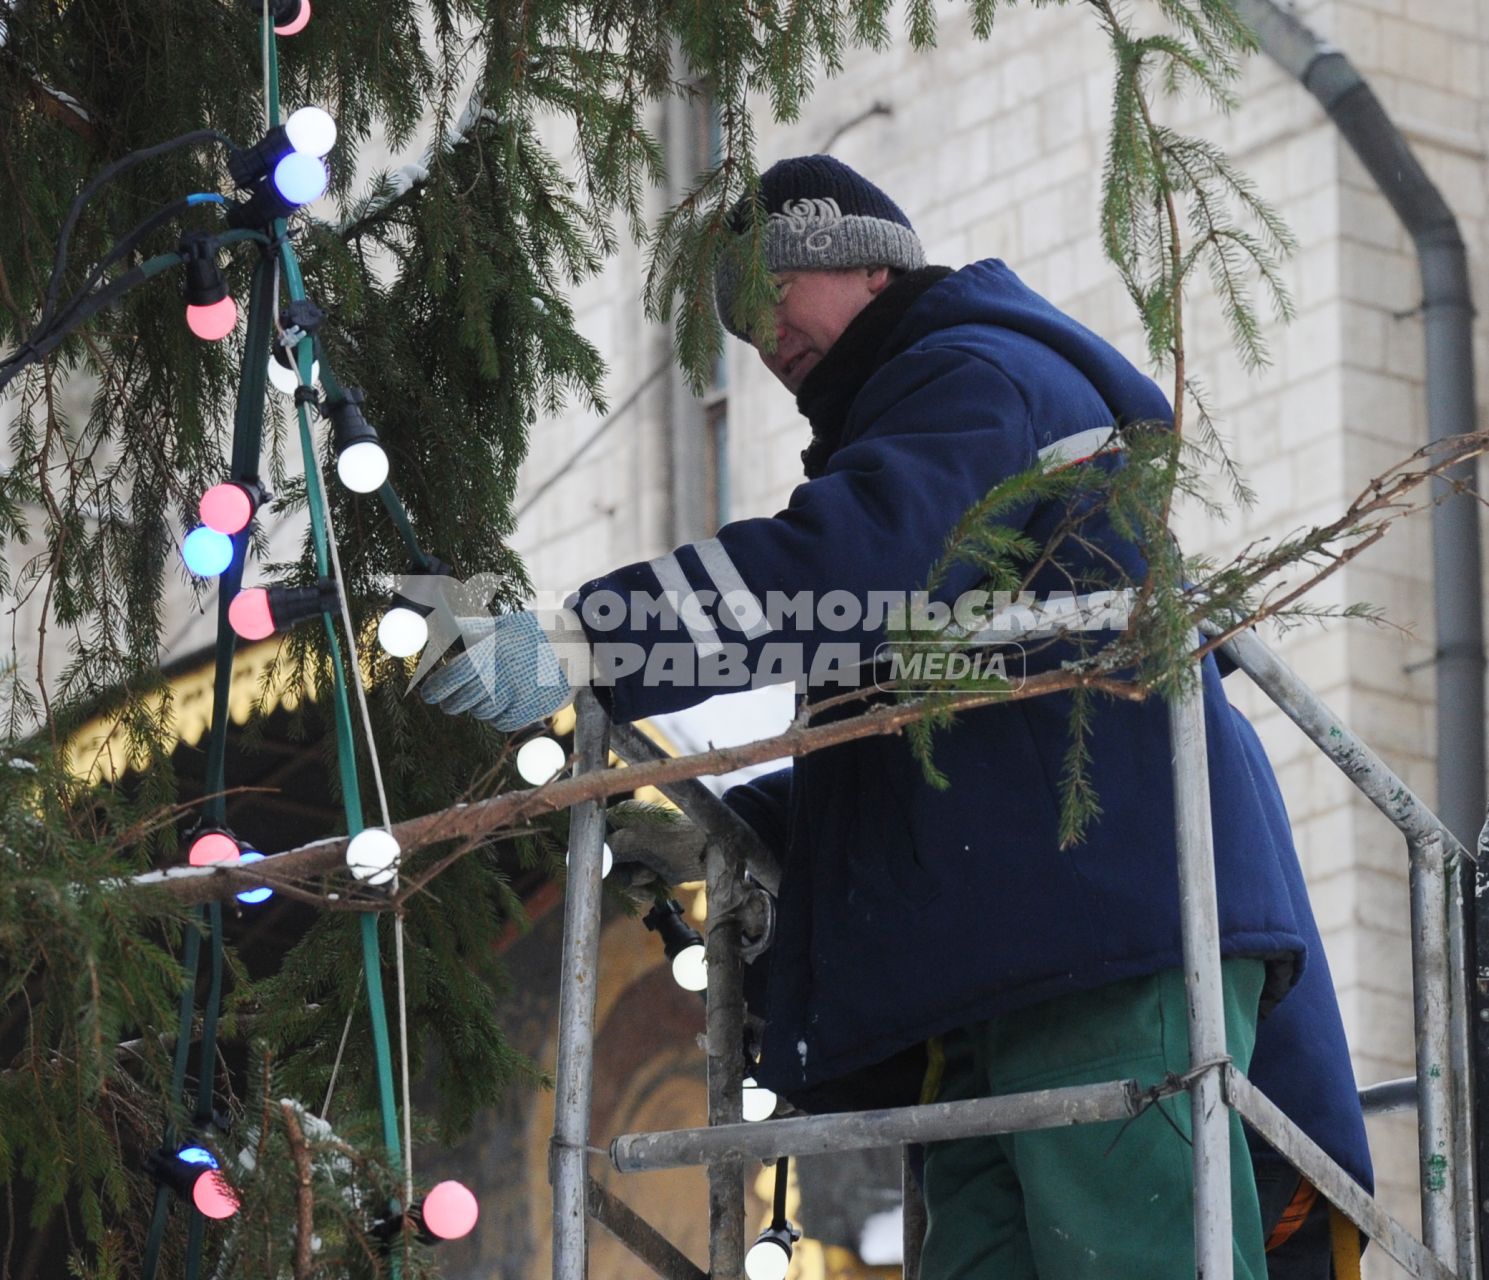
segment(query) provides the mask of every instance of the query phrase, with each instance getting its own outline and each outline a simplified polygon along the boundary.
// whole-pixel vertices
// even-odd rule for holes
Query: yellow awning
[[[264,686],[281,646],[277,638],[238,648],[234,654],[227,707],[232,723],[242,725],[248,721],[256,702],[262,697],[266,710],[291,709],[312,692],[305,685],[295,685],[282,674],[270,687]],[[125,727],[116,714],[91,719],[73,734],[67,748],[68,769],[75,777],[95,783],[112,782],[131,767],[143,767],[147,756],[139,744],[131,744]],[[164,724],[170,746],[196,745],[210,728],[213,705],[215,659],[211,658],[170,678],[164,691],[154,697],[151,709],[158,717],[164,709]]]

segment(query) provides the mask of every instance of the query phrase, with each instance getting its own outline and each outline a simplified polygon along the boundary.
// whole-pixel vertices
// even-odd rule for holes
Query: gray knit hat
[[[750,229],[755,219],[767,218],[764,234],[765,264],[770,271],[887,266],[911,271],[925,264],[923,247],[907,216],[884,192],[841,161],[823,154],[780,160],[762,174],[756,198],[741,200],[730,214],[729,225],[738,234]],[[749,340],[731,321],[741,274],[735,255],[726,252],[721,258],[715,277],[717,310],[726,329],[743,340]]]

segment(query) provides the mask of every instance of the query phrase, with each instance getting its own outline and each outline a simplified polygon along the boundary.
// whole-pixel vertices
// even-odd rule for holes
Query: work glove
[[[450,714],[469,713],[508,733],[548,717],[569,703],[573,696],[571,682],[537,614],[525,611],[496,616],[465,617],[457,620],[464,649],[423,680],[419,690],[424,700]],[[584,683],[589,672],[586,662],[577,682]]]

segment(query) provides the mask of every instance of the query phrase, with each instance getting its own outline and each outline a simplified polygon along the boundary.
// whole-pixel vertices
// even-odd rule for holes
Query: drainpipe
[[[1466,250],[1453,213],[1364,79],[1345,57],[1274,0],[1233,0],[1238,13],[1255,29],[1261,48],[1316,97],[1366,168],[1414,240],[1422,283],[1429,438],[1433,441],[1474,431],[1477,425],[1472,337],[1473,311]],[[1434,482],[1432,522],[1437,716],[1437,811],[1447,827],[1470,849],[1475,849],[1485,817],[1484,652],[1478,512],[1472,492],[1453,495],[1452,488],[1476,489],[1476,463],[1470,459]],[[1477,1188],[1489,1187],[1489,894],[1489,863],[1458,869],[1449,908],[1449,957],[1454,1009],[1451,1057],[1455,1106],[1453,1178],[1457,1184],[1456,1258],[1445,1259],[1464,1277],[1484,1278],[1481,1243],[1489,1226],[1489,1202],[1478,1202]]]
[[[1374,179],[1415,242],[1422,280],[1429,438],[1435,441],[1477,429],[1472,338],[1473,311],[1465,246],[1454,215],[1369,86],[1343,53],[1324,42],[1295,16],[1270,0],[1233,0],[1238,13],[1256,32],[1262,49],[1317,98]],[[1445,500],[1453,484],[1476,489],[1476,463],[1470,459],[1434,483],[1432,528],[1437,680],[1437,811],[1447,827],[1472,850],[1485,819],[1484,650],[1477,502],[1467,493]]]

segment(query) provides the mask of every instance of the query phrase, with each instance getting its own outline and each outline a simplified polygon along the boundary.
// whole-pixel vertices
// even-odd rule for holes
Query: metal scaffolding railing
[[[1225,1280],[1233,1275],[1228,1114],[1232,1108],[1364,1232],[1413,1276],[1434,1280],[1478,1278],[1467,981],[1461,860],[1471,856],[1427,807],[1252,633],[1229,638],[1222,649],[1399,829],[1408,849],[1417,1072],[1415,1081],[1393,1081],[1361,1095],[1372,1110],[1397,1110],[1415,1101],[1418,1118],[1423,1236],[1418,1240],[1229,1063],[1226,1056],[1203,699],[1200,688],[1170,706],[1184,964],[1192,1071],[1166,1091],[1190,1093],[1193,1125],[1196,1275]],[[743,1163],[786,1156],[908,1144],[1132,1117],[1153,1095],[1133,1079],[914,1107],[742,1123],[740,1112],[744,1007],[740,934],[746,869],[773,890],[779,875],[754,833],[700,783],[663,789],[703,833],[708,913],[708,1127],[615,1136],[608,1145],[612,1164],[620,1173],[705,1164],[709,1170],[710,1280],[739,1280],[745,1255]],[[589,1176],[589,1108],[604,825],[600,805],[590,801],[574,811],[565,927],[555,1129],[552,1150],[555,1280],[583,1280],[587,1273],[587,1220],[593,1216],[665,1280],[699,1280],[700,1270]],[[611,725],[598,701],[586,691],[579,702],[577,769],[604,768],[608,744],[629,763],[658,757],[661,751],[633,729]],[[916,1277],[924,1217],[915,1183],[906,1171],[905,1277]]]

